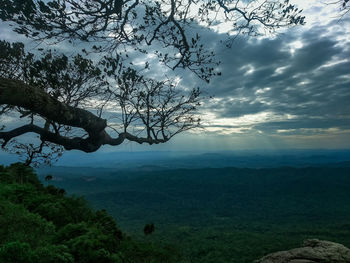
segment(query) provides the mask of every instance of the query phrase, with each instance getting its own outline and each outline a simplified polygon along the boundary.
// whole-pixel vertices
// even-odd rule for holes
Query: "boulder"
[[[340,244],[332,242],[315,239],[304,240],[302,247],[293,249],[286,251],[282,251],[270,254],[265,256],[259,260],[255,261],[255,263],[350,263],[350,249]]]

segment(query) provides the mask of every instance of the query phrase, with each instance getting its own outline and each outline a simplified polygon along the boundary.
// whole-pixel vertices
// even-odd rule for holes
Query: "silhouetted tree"
[[[339,7],[340,17],[341,18],[342,18],[347,14],[349,13],[350,9],[350,1],[348,0],[337,0],[331,1],[331,0],[326,2],[327,5],[337,5]]]
[[[147,224],[144,226],[144,230],[143,230],[145,235],[149,235],[153,233],[155,231],[155,227],[153,223],[149,223],[151,224]]]
[[[349,12],[350,8],[350,4],[349,0],[344,0],[336,2],[341,5],[341,9],[346,13]]]
[[[48,175],[46,176],[45,177],[45,181],[47,181],[47,182],[52,180],[53,178],[53,176],[52,175]]]
[[[126,140],[139,143],[156,144],[166,142],[181,132],[198,127],[200,120],[196,111],[201,102],[201,93],[198,87],[179,87],[178,81],[156,73],[159,65],[174,70],[186,69],[207,82],[218,73],[214,54],[201,38],[201,33],[206,28],[212,28],[221,22],[228,26],[228,46],[238,33],[256,36],[267,32],[272,33],[278,28],[304,24],[304,17],[300,15],[300,10],[286,0],[247,1],[209,0],[202,1],[190,0],[154,0],[150,1],[138,0],[123,1],[119,0],[54,0],[50,1],[32,0],[0,0],[0,19],[11,24],[14,31],[29,38],[50,44],[83,44],[81,52],[71,56],[74,49],[69,49],[69,53],[61,54],[41,49],[32,54],[25,51],[24,44],[0,41],[0,116],[10,114],[18,117],[17,127],[2,127],[0,133],[3,148],[18,145],[15,138],[28,133],[36,133],[39,147],[24,148],[28,155],[27,164],[42,154],[55,150],[60,154],[60,149],[94,152],[104,145],[119,145]]]

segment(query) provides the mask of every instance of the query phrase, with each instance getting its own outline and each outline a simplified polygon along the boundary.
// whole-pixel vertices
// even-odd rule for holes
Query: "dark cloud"
[[[250,114],[258,114],[264,112],[270,112],[278,116],[292,116],[288,120],[276,122],[275,120],[264,120],[260,123],[254,124],[255,128],[271,133],[282,129],[316,128],[325,129],[335,127],[346,129],[350,127],[350,63],[349,44],[336,36],[341,36],[340,32],[345,32],[344,27],[335,24],[324,26],[315,27],[301,33],[295,30],[273,39],[267,39],[250,41],[246,39],[240,39],[233,45],[232,49],[224,49],[219,46],[217,51],[222,61],[221,67],[222,77],[214,80],[210,89],[217,99],[214,103],[206,104],[207,110],[215,113],[220,118],[234,118]],[[335,34],[325,36],[325,32],[331,31],[333,25]]]

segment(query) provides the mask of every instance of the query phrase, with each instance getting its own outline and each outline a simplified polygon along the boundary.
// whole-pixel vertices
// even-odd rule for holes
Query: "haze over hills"
[[[236,167],[247,168],[268,168],[288,166],[297,167],[320,166],[350,166],[350,150],[290,150],[286,151],[240,151],[232,152],[228,151],[216,152],[179,152],[175,151],[141,152],[116,152],[104,153],[84,154],[73,152],[69,152],[61,159],[51,167],[43,167],[38,170],[47,172],[60,170],[60,167],[71,167],[68,173],[81,172],[83,167],[95,168],[100,171],[126,170],[131,171],[152,171],[168,169],[186,168],[187,169],[210,168]]]

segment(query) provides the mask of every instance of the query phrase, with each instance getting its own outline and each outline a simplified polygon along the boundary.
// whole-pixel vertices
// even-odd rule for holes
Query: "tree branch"
[[[0,77],[0,104],[5,104],[13,106],[23,107],[48,119],[58,123],[74,127],[78,127],[84,129],[90,134],[98,133],[104,130],[107,125],[106,120],[98,117],[86,110],[69,106],[57,100],[49,95],[43,90],[39,88],[30,86],[21,81],[8,79]]]
[[[164,143],[168,139],[144,138],[135,136],[127,132],[120,133],[117,138],[112,138],[105,130],[106,125],[106,120],[98,117],[86,110],[71,107],[57,100],[50,96],[42,90],[28,85],[20,81],[0,78],[0,104],[6,104],[14,106],[21,107],[38,114],[45,118],[60,124],[81,128],[87,131],[89,135],[87,138],[78,137],[70,138],[48,130],[33,124],[27,124],[9,131],[0,132],[0,137],[3,141],[2,147],[5,147],[8,142],[12,139],[27,133],[35,133],[39,135],[42,141],[47,141],[58,145],[62,145],[66,150],[80,150],[86,152],[93,152],[99,149],[101,146],[106,144],[114,146],[121,144],[125,139],[136,142],[140,144],[144,143],[153,144]]]

